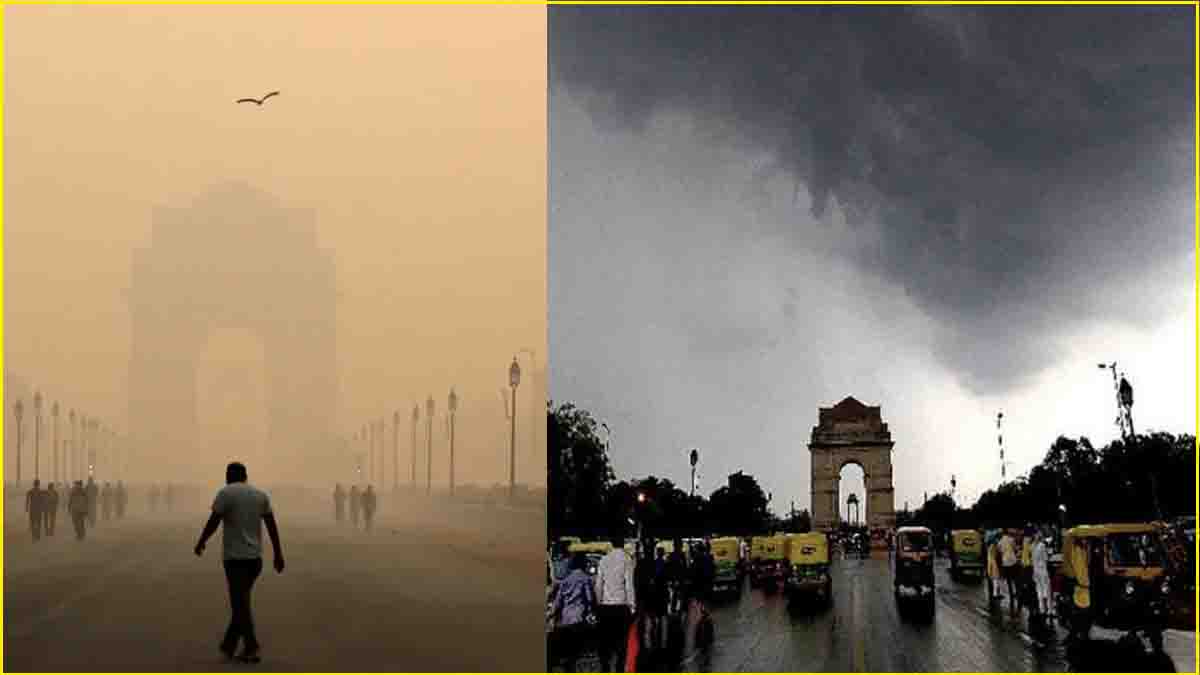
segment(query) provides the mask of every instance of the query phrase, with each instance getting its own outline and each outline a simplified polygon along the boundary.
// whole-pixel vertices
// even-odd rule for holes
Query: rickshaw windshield
[[[1161,567],[1163,563],[1162,557],[1157,538],[1150,533],[1132,533],[1128,534],[1112,534],[1107,539],[1109,565],[1116,567]]]
[[[930,538],[928,534],[921,532],[907,533],[902,536],[901,543],[901,550],[904,552],[925,552],[930,550],[931,546]]]

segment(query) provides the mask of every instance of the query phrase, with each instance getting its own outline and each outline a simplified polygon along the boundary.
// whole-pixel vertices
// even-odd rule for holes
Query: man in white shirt
[[[260,661],[259,652],[260,645],[256,639],[250,607],[250,596],[253,585],[262,570],[261,524],[265,522],[273,548],[275,570],[280,573],[285,569],[277,527],[267,494],[247,483],[247,471],[243,464],[235,462],[228,465],[226,473],[227,485],[218,492],[213,504],[212,511],[194,551],[197,556],[202,556],[207,540],[223,525],[223,562],[229,590],[232,618],[219,649],[229,659],[233,659],[239,640],[243,642],[242,662],[256,663]]]
[[[607,672],[612,658],[616,659],[614,672],[624,672],[629,627],[636,610],[634,563],[624,549],[624,538],[616,535],[612,540],[613,549],[599,560],[596,581],[597,617],[601,634],[599,649],[602,668]]]

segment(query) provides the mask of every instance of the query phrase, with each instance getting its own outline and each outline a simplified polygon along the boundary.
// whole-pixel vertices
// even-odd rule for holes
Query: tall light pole
[[[90,479],[95,476],[97,460],[97,452],[96,433],[98,426],[98,422],[93,418],[89,418],[88,423],[87,446],[88,444],[88,475]]]
[[[19,488],[21,480],[21,465],[22,443],[22,420],[24,407],[22,402],[19,398],[14,405],[14,416],[16,421],[17,433],[17,471],[16,486]]]
[[[412,412],[412,432],[411,455],[411,488],[414,493],[416,489],[417,447],[417,427],[419,422],[420,412],[419,404],[414,404]]]
[[[42,396],[40,392],[36,392],[34,397],[35,427],[35,470],[34,477],[36,481],[40,476],[40,428],[42,401]]]
[[[67,479],[69,480],[78,474],[76,473],[78,460],[75,449],[76,441],[76,431],[75,429],[76,415],[73,407],[68,414],[68,420],[70,432],[70,438],[68,442],[65,457],[67,461]]]
[[[53,437],[53,471],[52,480],[56,481],[60,479],[59,444],[58,421],[59,411],[59,404],[56,400],[51,406],[51,410]]]
[[[691,470],[691,485],[690,496],[694,498],[696,485],[696,468],[699,456],[698,449],[692,449],[689,454],[689,459]]]
[[[536,452],[538,426],[534,423],[535,419],[534,416],[538,410],[537,403],[532,398],[537,390],[538,374],[536,352],[531,348],[523,348],[517,353],[528,355],[529,359],[529,364],[527,388],[530,392],[531,400],[532,405],[530,409],[531,415],[531,423],[529,426],[529,447],[531,452]],[[544,422],[541,426],[545,428]],[[544,407],[544,400],[542,403]]]
[[[510,446],[510,483],[509,498],[511,502],[515,497],[515,465],[516,461],[515,442],[516,433],[515,429],[517,414],[517,389],[520,383],[521,371],[515,355],[509,369],[509,379],[512,395],[511,433]]]
[[[433,422],[435,411],[435,403],[431,394],[426,401],[427,433],[427,495],[431,495],[432,477],[432,440]]]
[[[453,497],[455,493],[455,440],[454,436],[455,428],[455,418],[458,402],[458,398],[453,388],[451,388],[448,398],[449,424],[449,484],[450,496]]]
[[[398,432],[400,421],[400,414],[398,410],[395,410],[393,416],[393,491],[398,493]]]
[[[386,485],[386,419],[382,417],[377,420],[378,435],[378,476],[377,480],[382,490]]]
[[[1001,470],[1001,482],[1003,483],[1006,478],[1006,466],[1002,428],[1003,413],[998,411],[997,418],[997,434],[999,450]]]

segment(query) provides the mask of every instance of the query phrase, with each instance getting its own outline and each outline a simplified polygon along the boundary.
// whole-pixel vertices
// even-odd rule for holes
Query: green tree
[[[609,526],[605,520],[609,489],[614,477],[606,450],[597,433],[598,425],[589,413],[568,403],[555,407],[548,402],[548,430],[547,434],[548,468],[548,531],[552,538],[573,534],[590,540],[605,534]]]

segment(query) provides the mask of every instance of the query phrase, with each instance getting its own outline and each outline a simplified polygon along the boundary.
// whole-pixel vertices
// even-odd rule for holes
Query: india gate
[[[887,424],[882,422],[880,407],[865,405],[852,397],[847,397],[831,408],[819,408],[818,425],[813,428],[809,445],[811,456],[811,489],[812,521],[814,530],[829,531],[839,525],[839,484],[841,471],[847,464],[856,464],[863,470],[866,495],[864,522],[870,530],[891,529],[896,525],[891,454],[894,445]]]

